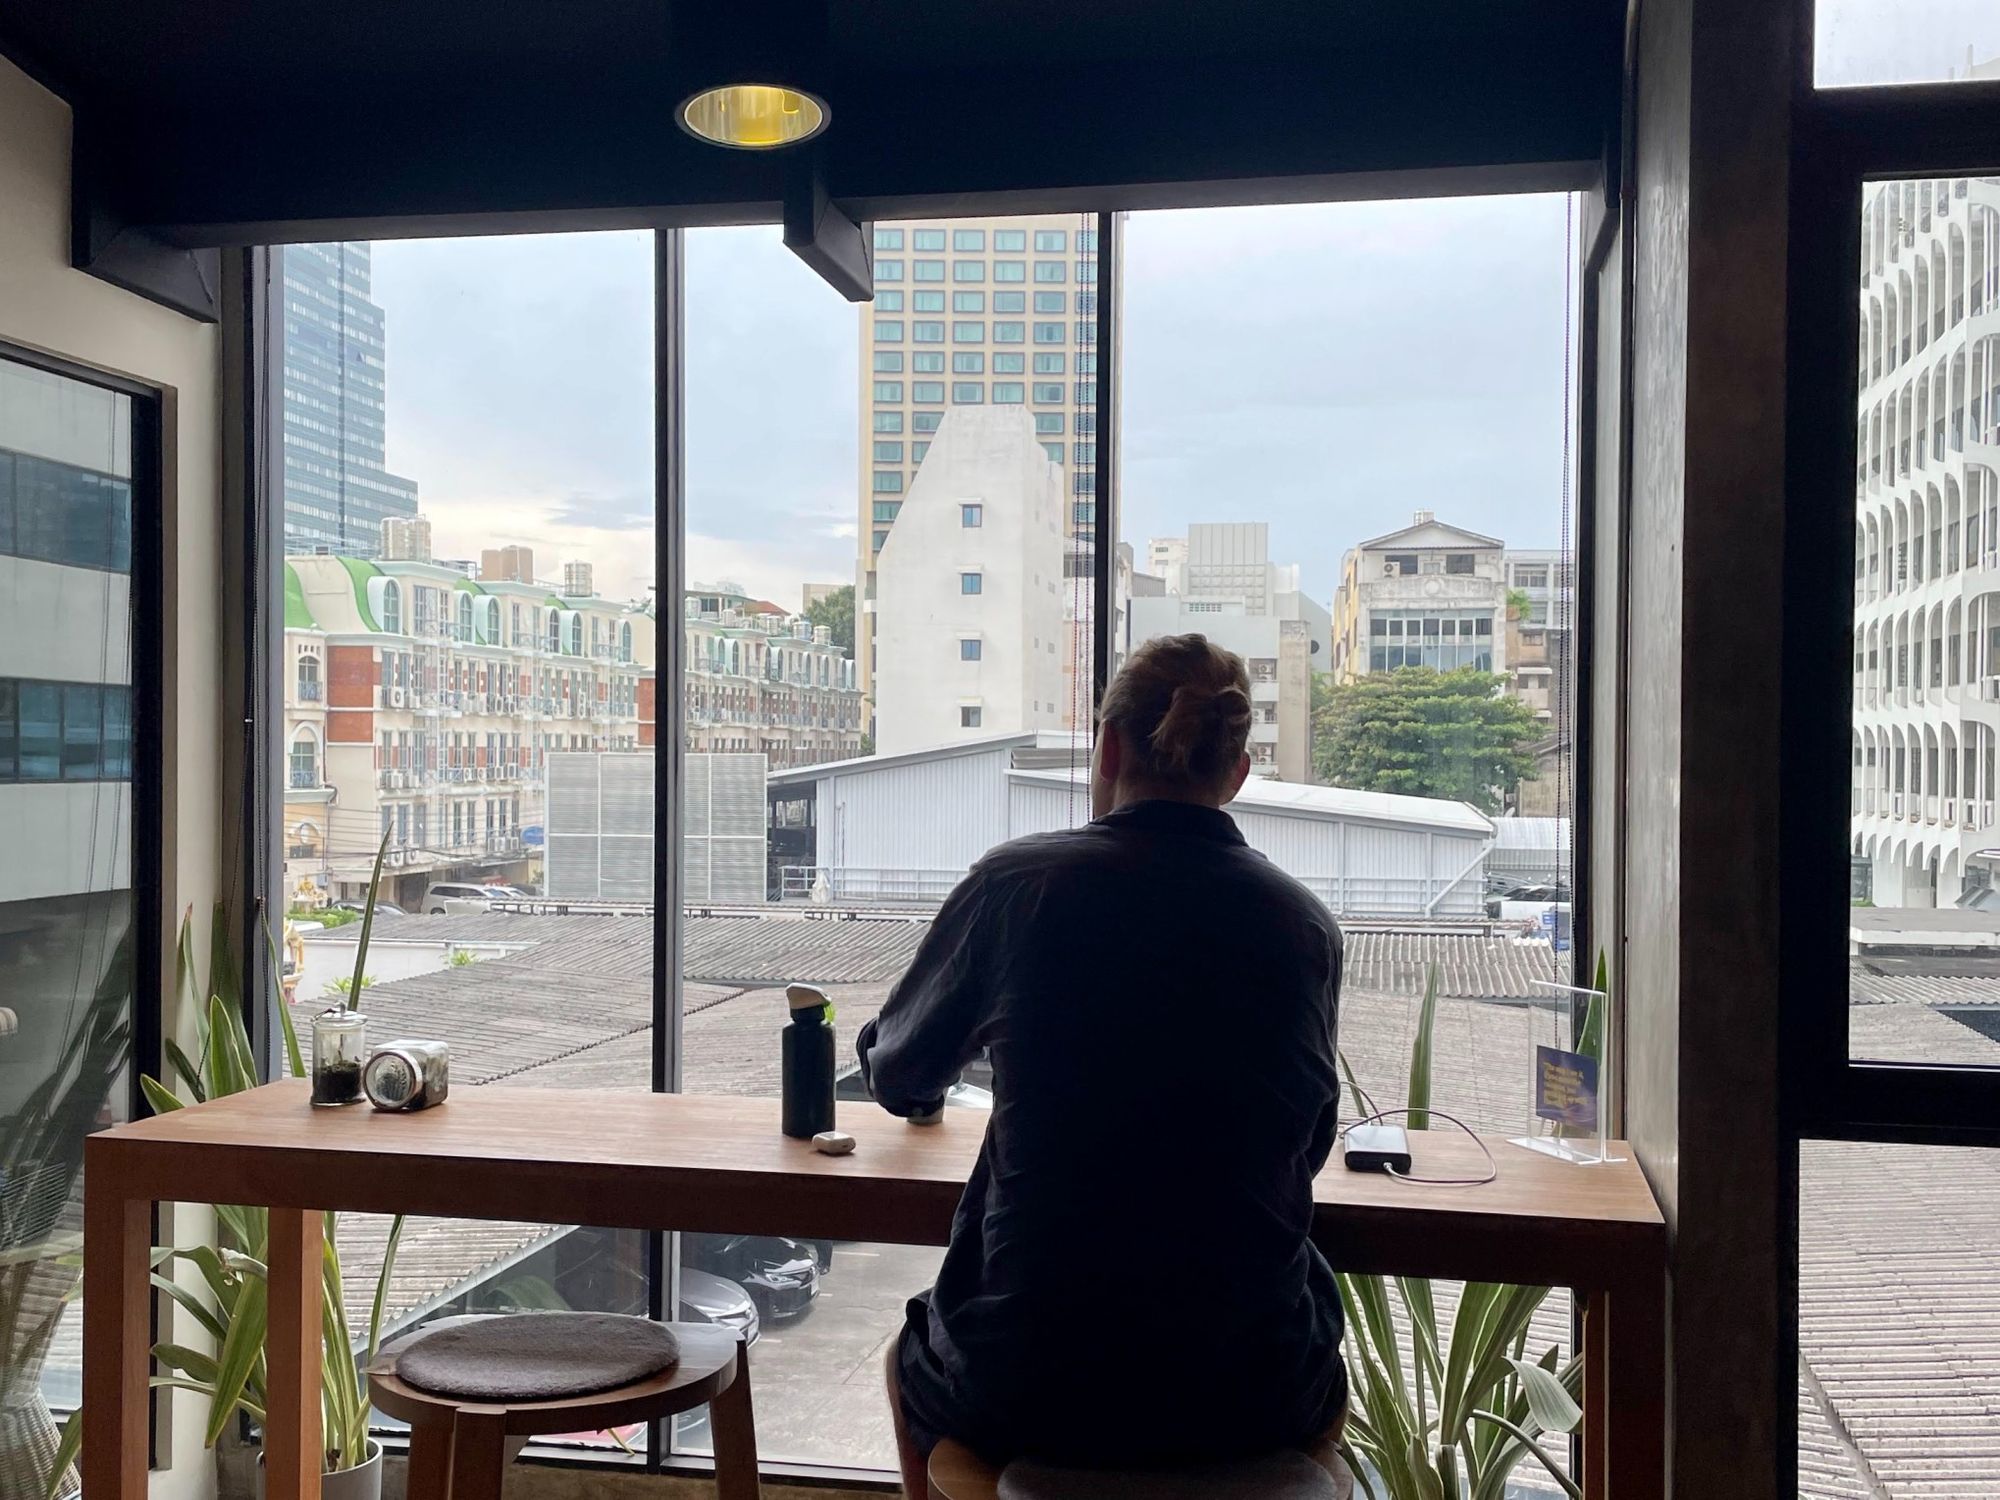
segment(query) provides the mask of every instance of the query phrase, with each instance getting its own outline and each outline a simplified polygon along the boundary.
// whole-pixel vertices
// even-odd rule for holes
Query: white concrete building
[[[2000,409],[2000,177],[1873,184],[1864,198],[1859,364],[1851,841],[1853,855],[1868,862],[1877,906],[1951,906],[1972,888],[1993,884],[2000,701]]]
[[[1173,593],[1184,593],[1186,588],[1185,573],[1188,549],[1188,539],[1184,537],[1161,537],[1149,539],[1146,572],[1161,581],[1167,591]]]
[[[1359,544],[1347,553],[1333,607],[1332,669],[1342,682],[1406,665],[1448,670],[1467,667],[1505,674],[1505,573],[1502,541],[1438,521],[1431,510],[1418,510],[1409,526]]]
[[[876,750],[888,754],[1013,731],[1062,728],[1065,708],[1065,537],[1062,474],[1037,443],[1030,414],[1020,407],[955,408],[945,417],[876,560],[876,598],[866,602],[874,620]]]

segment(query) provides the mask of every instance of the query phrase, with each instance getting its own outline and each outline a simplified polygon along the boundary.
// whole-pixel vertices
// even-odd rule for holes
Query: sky
[[[1326,602],[1348,546],[1406,523],[1417,507],[1520,547],[1558,544],[1563,476],[1567,199],[1548,195],[1139,213],[1128,220],[1124,299],[1123,535],[1137,545],[1197,521],[1268,520],[1273,561],[1300,564],[1307,592]],[[417,481],[438,556],[474,556],[487,544],[529,542],[547,578],[573,557],[592,560],[602,594],[642,598],[653,577],[651,236],[615,233],[377,243],[373,291],[386,316],[389,468]],[[852,581],[858,484],[859,316],[782,247],[776,226],[690,231],[687,249],[687,577],[731,581],[791,608],[806,581]],[[1822,83],[1909,81],[1963,72],[1965,54],[2000,58],[2000,2],[1988,0],[1822,0],[1817,66]]]
[[[1137,214],[1128,222],[1125,301],[1124,534],[1129,541],[1182,532],[1190,521],[1269,520],[1274,561],[1300,563],[1308,592],[1326,600],[1348,545],[1403,524],[1417,506],[1521,545],[1555,545],[1561,480],[1566,198],[1551,195]],[[590,557],[604,594],[640,598],[652,576],[651,270],[646,236],[624,233],[377,243],[372,285],[385,317],[389,468],[416,480],[437,556],[474,556],[486,544],[529,542],[545,576],[571,557]],[[855,562],[860,316],[783,248],[775,225],[688,233],[686,371],[689,579],[734,581],[792,608],[805,581],[851,581]]]

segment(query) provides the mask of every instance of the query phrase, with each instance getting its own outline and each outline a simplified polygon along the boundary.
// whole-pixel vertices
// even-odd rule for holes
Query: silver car
[[[495,897],[493,888],[482,885],[454,883],[431,884],[426,893],[421,908],[425,915],[456,915],[484,913],[490,911]]]

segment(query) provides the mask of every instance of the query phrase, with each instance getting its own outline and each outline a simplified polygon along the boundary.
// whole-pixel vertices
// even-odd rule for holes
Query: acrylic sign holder
[[[1592,1126],[1568,1125],[1538,1115],[1533,1101],[1539,1091],[1531,1090],[1525,1133],[1509,1143],[1580,1165],[1599,1165],[1626,1159],[1612,1152],[1606,1142],[1615,1138],[1618,1116],[1615,1067],[1621,1019],[1612,997],[1604,991],[1536,980],[1537,993],[1528,1006],[1532,1043],[1537,1046],[1594,1056],[1597,1061],[1597,1097]],[[1534,1067],[1542,1066],[1538,1054]]]

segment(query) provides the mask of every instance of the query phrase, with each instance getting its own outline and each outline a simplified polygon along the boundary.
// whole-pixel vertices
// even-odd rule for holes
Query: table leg
[[[1585,1500],[1605,1500],[1607,1476],[1606,1455],[1609,1434],[1608,1377],[1608,1298],[1600,1291],[1584,1295],[1581,1322],[1582,1402],[1583,1414],[1580,1449],[1582,1470],[1578,1478]]]
[[[83,1491],[95,1500],[147,1500],[150,1457],[150,1201],[127,1199],[106,1174],[85,1172],[84,1347],[83,1396],[84,1436],[81,1457]]]
[[[760,1484],[747,1346],[739,1342],[735,1378],[711,1401],[710,1414],[713,1439],[717,1500],[759,1500]]]
[[[1590,1296],[1585,1321],[1586,1420],[1604,1433],[1601,1443],[1593,1444],[1586,1435],[1585,1496],[1605,1496],[1612,1500],[1662,1500],[1666,1492],[1665,1459],[1666,1413],[1665,1302],[1663,1277],[1635,1276],[1615,1287]],[[1589,1392],[1593,1383],[1603,1394],[1595,1399]]]
[[[320,1211],[272,1208],[268,1212],[268,1308],[265,1445],[264,1457],[267,1500],[318,1500],[325,1457],[321,1418],[321,1375],[323,1315],[323,1217]]]
[[[507,1433],[505,1408],[470,1406],[457,1409],[452,1436],[451,1500],[500,1500],[507,1465],[506,1446]]]
[[[407,1500],[448,1500],[451,1489],[454,1449],[454,1427],[445,1421],[414,1425],[411,1431],[405,1487]]]

